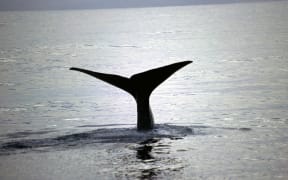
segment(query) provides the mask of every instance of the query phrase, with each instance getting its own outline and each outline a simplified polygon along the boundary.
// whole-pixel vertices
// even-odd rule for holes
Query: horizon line
[[[38,4],[38,6],[37,7],[33,7],[28,5],[20,7],[12,6],[5,7],[5,6],[1,5],[4,2],[0,3],[0,10],[1,11],[50,11],[56,10],[54,11],[71,10],[90,10],[113,9],[117,9],[144,8],[150,8],[180,6],[186,6],[201,5],[224,4],[245,3],[265,2],[274,1],[288,1],[286,0],[231,0],[213,0],[215,1],[208,0],[200,1],[196,0],[190,1],[188,2],[184,0],[185,1],[178,1],[169,2],[171,1],[165,2],[159,1],[155,3],[144,2],[144,4],[139,3],[133,4],[125,4],[121,5],[117,4],[109,4],[96,5],[97,3],[93,5],[87,6],[87,4],[86,4],[76,7],[77,4],[72,4],[61,6],[57,6],[57,4],[50,4],[50,6],[48,6],[44,7],[44,4]]]

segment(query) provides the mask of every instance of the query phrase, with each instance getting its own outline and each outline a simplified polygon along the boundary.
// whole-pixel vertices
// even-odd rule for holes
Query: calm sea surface
[[[173,7],[103,10],[0,12],[0,179],[147,179],[151,178],[170,179],[288,179],[288,1],[269,2]],[[132,97],[127,93],[84,74],[68,70],[72,66],[127,76],[153,68],[184,60],[193,60],[193,63],[182,69],[157,88],[151,97],[151,104],[157,126],[155,131],[148,133],[136,133],[136,105]]]

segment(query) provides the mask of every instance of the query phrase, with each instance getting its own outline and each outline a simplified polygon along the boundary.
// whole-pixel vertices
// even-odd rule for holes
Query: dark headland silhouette
[[[73,67],[69,69],[85,73],[106,82],[119,88],[129,93],[133,96],[136,101],[137,105],[137,130],[149,130],[153,129],[154,125],[153,115],[150,106],[149,99],[151,94],[155,88],[163,82],[174,73],[178,70],[187,65],[193,62],[191,61],[184,61],[180,62],[153,69],[140,73],[133,75],[129,78],[123,77],[118,75],[101,73],[79,68]]]

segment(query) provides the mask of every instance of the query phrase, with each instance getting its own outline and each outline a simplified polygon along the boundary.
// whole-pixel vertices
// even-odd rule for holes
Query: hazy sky
[[[0,10],[47,10],[52,9],[50,10],[56,9],[54,10],[61,9],[82,9],[105,8],[115,8],[136,7],[143,7],[162,6],[185,5],[199,4],[218,3],[229,3],[240,2],[263,1],[269,1],[267,0],[0,0]]]

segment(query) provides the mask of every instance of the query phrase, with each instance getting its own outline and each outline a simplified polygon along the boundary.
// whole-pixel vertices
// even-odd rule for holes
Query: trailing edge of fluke
[[[123,77],[118,75],[102,73],[73,67],[69,69],[72,70],[78,71],[92,76],[96,78],[106,82],[123,90],[129,93],[133,96],[136,101],[137,105],[137,130],[149,130],[153,129],[154,125],[154,121],[152,112],[150,106],[149,99],[152,92],[157,87],[169,77],[178,70],[187,65],[193,62],[191,61],[182,61],[184,62],[179,62],[153,69],[140,73],[132,75],[130,78]]]

